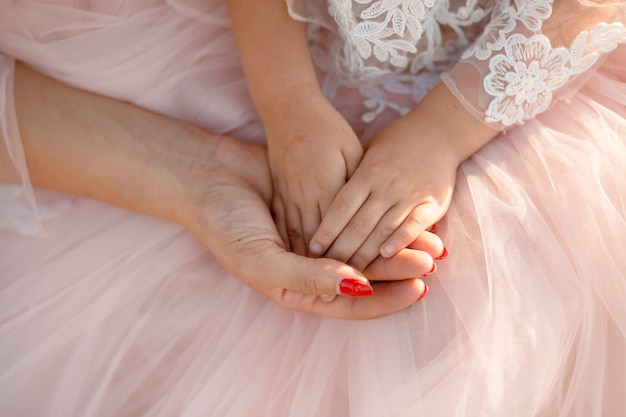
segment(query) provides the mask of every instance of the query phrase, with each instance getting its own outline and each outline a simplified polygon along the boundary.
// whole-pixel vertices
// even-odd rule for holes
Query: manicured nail
[[[444,245],[443,253],[438,257],[434,259],[436,260],[442,260],[446,258],[449,254],[449,252],[446,246]]]
[[[428,231],[432,233],[436,233],[438,230],[438,224],[436,223],[432,225],[428,230]]]
[[[373,295],[373,289],[367,282],[363,282],[357,279],[351,278],[343,278],[339,283],[339,293],[346,296],[355,297],[367,297]]]
[[[309,250],[310,249],[312,253],[317,254],[321,254],[322,252],[322,248],[320,244],[316,242],[311,242],[309,246]]]
[[[424,290],[422,294],[420,295],[416,301],[417,302],[418,302],[424,298],[428,293],[429,291],[429,287],[426,285],[424,285]]]
[[[433,262],[433,266],[431,270],[422,275],[422,277],[424,277],[428,276],[432,274],[436,271],[437,267],[437,264]]]

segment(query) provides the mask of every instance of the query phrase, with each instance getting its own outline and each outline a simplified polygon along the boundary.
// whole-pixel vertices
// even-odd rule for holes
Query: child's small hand
[[[387,258],[405,247],[444,215],[449,205],[454,187],[458,162],[428,138],[429,132],[416,132],[410,123],[400,119],[378,133],[371,141],[361,163],[347,184],[341,189],[312,240],[311,245],[319,244],[323,252],[327,248],[326,256],[342,261],[362,270],[380,254]]]
[[[361,270],[380,254],[384,257],[390,257],[409,244],[425,230],[440,219],[448,209],[454,189],[457,169],[460,164],[498,133],[480,122],[462,106],[445,85],[440,84],[412,111],[389,125],[378,133],[368,145],[362,161],[352,177],[337,195],[310,243],[313,254],[326,252],[327,256],[346,262]]]
[[[280,114],[270,120],[264,120],[268,142],[269,159],[272,175],[274,190],[272,206],[278,229],[289,250],[302,255],[311,254],[308,250],[309,242],[337,193],[356,169],[363,154],[363,148],[350,126],[336,110],[322,96],[309,97],[306,102],[284,106]]]

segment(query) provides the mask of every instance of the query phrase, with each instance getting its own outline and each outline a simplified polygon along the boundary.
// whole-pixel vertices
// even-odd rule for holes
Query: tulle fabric
[[[46,232],[28,236],[13,230],[0,230],[0,413],[9,416],[129,416],[355,416],[362,417],[445,416],[532,416],[591,417],[622,416],[626,406],[623,388],[626,384],[626,259],[622,254],[626,239],[626,77],[626,48],[621,47],[609,55],[568,102],[560,102],[541,116],[500,136],[461,166],[453,203],[439,230],[452,254],[427,281],[432,291],[423,301],[398,314],[362,322],[341,321],[284,310],[233,279],[189,234],[175,225],[91,201],[53,194],[68,206],[56,216],[42,221]],[[207,129],[259,141],[264,134],[248,98],[222,2],[55,2],[5,2],[0,2],[0,48],[5,54],[2,71],[11,71],[11,56],[67,83],[188,120]],[[19,131],[3,132],[4,145],[19,146]],[[358,111],[338,102],[356,127],[360,122]],[[10,93],[0,97],[5,109],[13,105]],[[2,126],[15,122],[2,113]]]
[[[19,133],[13,100],[13,87],[14,65],[13,59],[0,54],[0,145],[0,208],[0,229],[18,230],[24,233],[35,233],[40,230],[40,224],[39,213],[35,201],[33,191],[31,187]]]

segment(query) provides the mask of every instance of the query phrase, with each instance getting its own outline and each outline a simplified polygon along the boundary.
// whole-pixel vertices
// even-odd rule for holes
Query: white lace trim
[[[316,47],[314,28],[312,34],[314,56],[325,56],[315,61],[327,74],[322,87],[332,96],[339,86],[357,88],[364,98],[364,104],[367,110],[362,117],[364,122],[370,123],[387,108],[403,114],[412,108],[397,103],[409,97],[413,103],[419,102],[440,79],[440,74],[451,69],[460,59],[479,61],[472,63],[487,75],[481,81],[486,95],[481,105],[486,123],[499,123],[504,127],[521,123],[546,109],[551,103],[554,91],[564,85],[569,79],[591,67],[603,52],[607,52],[626,40],[622,23],[600,23],[591,30],[580,33],[569,46],[553,47],[549,39],[541,33],[544,23],[553,15],[553,0],[328,0],[328,12],[336,21],[339,35],[329,47],[325,37]]]
[[[365,99],[364,104],[370,110],[362,116],[365,122],[371,122],[388,107],[404,115],[410,108],[397,105],[387,98],[389,93],[409,96],[416,103],[439,81],[441,72],[449,70],[472,40],[467,37],[467,28],[482,22],[491,11],[491,7],[478,7],[478,0],[459,1],[454,11],[448,0],[336,0],[330,2],[329,11],[335,18],[344,41],[338,71],[342,84],[357,85]],[[445,25],[453,37],[447,40],[442,30]]]
[[[575,38],[569,49],[563,47],[553,48],[548,38],[540,33],[527,37],[518,33],[509,37],[504,46],[504,53],[493,56],[489,62],[490,73],[484,78],[483,84],[485,91],[493,97],[486,111],[485,121],[489,123],[501,123],[504,127],[521,123],[546,110],[552,101],[553,91],[564,85],[570,78],[583,72],[596,63],[601,53],[609,52],[617,47],[618,43],[626,41],[626,31],[622,23],[616,22],[611,24],[600,23],[591,30],[582,32]]]

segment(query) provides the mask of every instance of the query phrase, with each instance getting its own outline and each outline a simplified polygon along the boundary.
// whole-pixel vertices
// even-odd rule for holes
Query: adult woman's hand
[[[268,206],[272,190],[265,147],[240,142],[231,138],[210,134],[176,120],[146,111],[135,106],[65,86],[18,64],[15,79],[15,99],[18,119],[31,179],[34,185],[96,199],[139,212],[180,223],[191,231],[235,277],[287,308],[346,318],[368,318],[391,313],[407,307],[425,292],[424,283],[418,279],[404,279],[421,275],[432,267],[432,254],[441,253],[442,243],[433,235],[424,234],[414,247],[398,257],[373,263],[368,272],[373,278],[398,281],[371,284],[360,271],[336,260],[307,258],[287,251],[272,219]],[[349,296],[334,297],[338,292]]]
[[[380,257],[363,273],[352,267],[332,259],[304,257],[287,251],[274,223],[267,206],[271,197],[271,187],[265,148],[240,142],[229,137],[222,137],[211,162],[204,161],[188,170],[194,175],[186,183],[190,185],[190,205],[182,222],[203,243],[230,272],[243,282],[286,308],[343,318],[360,319],[379,316],[402,310],[416,301],[426,290],[424,282],[418,278],[433,269],[433,258],[442,252],[443,244],[436,235],[425,232],[408,248],[389,259]],[[340,292],[347,296],[333,297]]]

